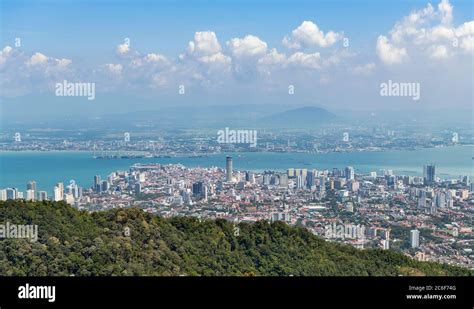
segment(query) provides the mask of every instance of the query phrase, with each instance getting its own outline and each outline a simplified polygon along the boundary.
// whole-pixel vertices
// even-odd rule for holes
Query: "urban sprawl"
[[[73,181],[66,185],[59,183],[55,186],[51,197],[46,191],[38,191],[36,181],[30,181],[26,186],[26,193],[14,187],[0,190],[0,200],[15,199],[64,201],[81,210],[96,211],[114,208],[138,207],[147,212],[165,217],[176,216],[191,216],[203,219],[223,218],[236,223],[263,220],[284,221],[289,224],[304,227],[329,241],[343,242],[362,249],[377,247],[388,250],[398,250],[415,259],[423,261],[434,261],[473,268],[472,249],[473,245],[472,216],[474,208],[474,185],[466,175],[455,179],[440,179],[436,174],[436,167],[433,163],[422,167],[424,177],[396,175],[390,170],[373,171],[368,174],[359,174],[350,166],[343,169],[320,170],[292,167],[285,172],[275,171],[254,172],[233,170],[233,158],[228,155],[225,168],[189,168],[179,164],[135,164],[127,171],[114,171],[104,180],[98,175],[94,176],[92,186],[86,189],[79,186]]]

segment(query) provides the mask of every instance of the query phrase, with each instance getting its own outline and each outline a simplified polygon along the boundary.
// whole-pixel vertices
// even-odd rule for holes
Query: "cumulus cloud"
[[[389,42],[388,38],[382,35],[377,38],[377,44],[376,48],[377,54],[384,63],[389,64],[395,64],[400,63],[407,59],[407,52],[405,48],[401,47],[399,48]]]
[[[316,52],[317,53],[308,54],[301,52],[296,52],[289,57],[287,62],[289,66],[300,68],[315,69],[319,69],[321,66],[321,61],[320,63],[321,58],[320,53]]]
[[[194,59],[201,62],[211,64],[213,63],[228,64],[231,62],[230,58],[221,53],[222,48],[216,36],[215,32],[209,31],[204,31],[202,32],[196,32],[194,36],[194,40],[188,43],[187,54],[189,58]],[[185,55],[181,55],[181,59],[185,59]]]
[[[431,46],[429,50],[429,53],[430,57],[437,59],[449,58],[447,57],[449,56],[447,47],[443,45],[437,45],[435,46]]]
[[[221,50],[221,46],[214,31],[205,31],[203,32],[196,32],[194,36],[194,41],[190,41],[188,44],[188,50],[189,54],[196,55],[197,57],[219,53]]]
[[[109,63],[104,65],[107,71],[113,75],[118,76],[119,76],[122,74],[123,66],[120,64],[115,64]]]
[[[285,36],[282,42],[284,46],[294,49],[298,49],[306,47],[323,47],[323,48],[331,46],[343,37],[343,34],[341,33],[330,31],[325,34],[316,24],[310,21],[303,21],[301,25],[292,31],[291,35]]]
[[[285,63],[286,59],[286,57],[284,54],[280,53],[274,48],[270,50],[270,52],[265,55],[258,60],[258,63],[262,65],[276,65]]]
[[[117,45],[116,49],[116,53],[119,55],[125,55],[130,52],[130,45],[126,43],[121,44]]]
[[[237,58],[256,57],[261,56],[266,54],[267,48],[267,43],[263,41],[256,36],[248,35],[243,38],[234,38],[227,42],[227,45],[230,50],[232,55]]]
[[[446,78],[464,74],[470,67],[456,65],[466,58],[454,58],[470,56],[474,53],[474,21],[467,21],[458,25],[453,24],[453,6],[446,0],[436,5],[427,5],[400,18],[388,33],[381,33],[373,43],[375,48],[366,53],[350,46],[338,46],[337,42],[344,38],[343,33],[322,29],[312,21],[304,21],[282,39],[283,49],[265,42],[265,38],[250,34],[244,36],[224,38],[222,45],[214,31],[197,31],[184,47],[181,55],[166,55],[155,52],[141,53],[125,43],[111,47],[111,58],[98,66],[75,68],[71,60],[59,57],[55,58],[40,52],[26,52],[7,46],[0,50],[0,86],[4,89],[46,88],[45,84],[64,79],[91,81],[97,82],[101,91],[138,91],[158,89],[160,94],[168,92],[175,94],[177,85],[186,85],[186,93],[197,93],[187,89],[202,91],[217,89],[228,95],[232,93],[258,92],[263,89],[282,90],[290,83],[297,84],[300,92],[305,87],[310,94],[319,80],[328,90],[335,80],[340,87],[350,83],[354,92],[363,92],[368,82],[394,76],[407,79],[415,78],[426,85],[438,83],[442,78],[436,69],[444,70]],[[429,66],[430,77],[426,78],[425,66]],[[449,63],[454,65],[438,65],[439,62]],[[337,90],[338,95],[343,92]]]
[[[29,66],[34,66],[43,65],[47,63],[48,59],[48,57],[41,53],[38,52],[36,53],[30,57],[26,63]]]
[[[72,66],[72,60],[64,58],[57,58],[45,55],[44,53],[38,52],[28,53],[19,49],[6,46],[0,50],[0,87],[2,90],[2,95],[8,97],[28,94],[35,91],[40,93],[48,91],[53,87],[58,80],[70,79],[74,77],[75,72]]]
[[[458,55],[469,54],[473,52],[472,46],[472,42],[474,35],[474,21],[467,22],[457,27],[452,24],[453,8],[448,0],[442,0],[435,9],[430,3],[424,8],[420,10],[415,10],[395,24],[388,36],[382,35],[378,37],[376,48],[377,54],[382,62],[389,64],[395,64],[402,63],[409,59],[409,55],[423,56],[439,60],[448,59]]]
[[[169,65],[170,61],[163,55],[154,53],[150,53],[142,57],[138,55],[136,57],[132,58],[129,64],[130,67],[135,69],[140,68],[145,66],[164,67]]]
[[[4,64],[5,64],[8,59],[11,56],[13,48],[9,46],[5,46],[1,51],[0,49],[0,67]]]
[[[157,54],[152,53],[145,55],[145,61],[149,63],[167,62],[168,62],[167,58],[165,56]]]

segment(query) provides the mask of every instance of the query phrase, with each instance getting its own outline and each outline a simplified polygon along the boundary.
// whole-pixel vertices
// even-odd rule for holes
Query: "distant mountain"
[[[0,276],[126,276],[136,275],[177,276],[183,275],[194,276],[349,276],[450,275],[454,276],[473,275],[468,269],[435,263],[416,261],[402,254],[390,250],[372,249],[362,250],[346,245],[325,241],[303,228],[289,226],[282,222],[269,223],[263,220],[253,224],[241,223],[236,225],[223,219],[213,220],[201,220],[190,217],[180,217],[164,218],[147,213],[138,208],[120,209],[90,213],[78,210],[63,202],[30,202],[9,200],[0,204],[0,218],[7,218],[9,223],[38,225],[36,242],[23,238],[0,238]]]
[[[304,107],[293,109],[278,113],[262,118],[262,121],[266,124],[279,125],[287,127],[288,126],[313,126],[321,124],[326,124],[331,122],[337,119],[336,115],[322,108],[318,107],[308,106],[310,107]]]

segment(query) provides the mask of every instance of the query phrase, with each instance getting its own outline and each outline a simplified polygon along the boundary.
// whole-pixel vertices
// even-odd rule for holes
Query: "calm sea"
[[[456,178],[462,175],[474,176],[474,146],[454,146],[419,150],[372,152],[315,154],[299,153],[238,153],[228,154],[233,156],[234,169],[259,171],[266,170],[284,171],[288,168],[329,169],[353,166],[358,173],[365,173],[382,169],[391,169],[398,175],[422,175],[423,164],[435,163],[437,167],[437,175],[442,178]],[[93,159],[91,152],[0,152],[0,188],[15,187],[25,192],[28,180],[35,180],[39,190],[45,190],[51,192],[54,185],[58,182],[68,183],[72,179],[81,186],[87,188],[92,185],[94,175],[105,177],[110,173],[117,170],[126,170],[135,163],[159,163],[163,164],[180,163],[188,167],[206,167],[215,166],[224,168],[226,153],[215,154],[204,157],[146,158],[136,159]]]

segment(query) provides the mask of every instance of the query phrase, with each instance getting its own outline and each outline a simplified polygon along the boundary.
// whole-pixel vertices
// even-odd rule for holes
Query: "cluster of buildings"
[[[65,201],[78,208],[94,211],[120,207],[140,207],[145,211],[165,217],[176,216],[193,216],[199,218],[223,218],[233,222],[254,222],[259,220],[284,221],[292,225],[302,226],[329,241],[339,241],[361,248],[375,247],[399,250],[418,260],[427,260],[473,267],[472,251],[474,244],[472,221],[474,206],[474,185],[467,176],[445,180],[437,177],[435,164],[425,165],[423,177],[396,175],[390,170],[373,171],[367,174],[358,174],[351,165],[343,169],[320,170],[301,168],[289,168],[285,171],[237,171],[233,169],[233,157],[226,157],[226,168],[188,168],[179,164],[136,164],[126,171],[115,171],[104,179],[96,175],[90,188],[82,189],[73,180],[66,186],[61,182],[55,186],[51,197],[44,191],[36,191],[36,182],[32,181],[27,184],[26,196],[15,188],[0,190],[0,200],[15,199]],[[344,231],[328,235],[328,228],[332,231]]]
[[[82,135],[66,136],[52,136],[39,132],[29,131],[26,135],[19,132],[5,132],[0,135],[0,150],[17,151],[31,150],[38,151],[64,150],[73,151],[94,151],[94,157],[103,158],[155,157],[179,154],[204,154],[245,151],[258,152],[307,152],[314,153],[371,151],[376,150],[401,149],[415,149],[464,144],[468,145],[474,143],[474,137],[469,129],[447,134],[445,128],[434,129],[430,127],[433,132],[421,134],[411,127],[397,126],[397,132],[390,128],[370,123],[366,125],[350,125],[340,124],[328,125],[322,130],[309,131],[287,130],[270,130],[266,129],[258,130],[258,144],[256,139],[247,143],[223,142],[218,139],[219,131],[209,130],[197,132],[191,137],[184,130],[182,133],[175,130],[160,130],[160,134],[140,131],[132,132],[116,132],[110,137],[91,140]],[[237,130],[242,131],[256,132],[256,130]]]

